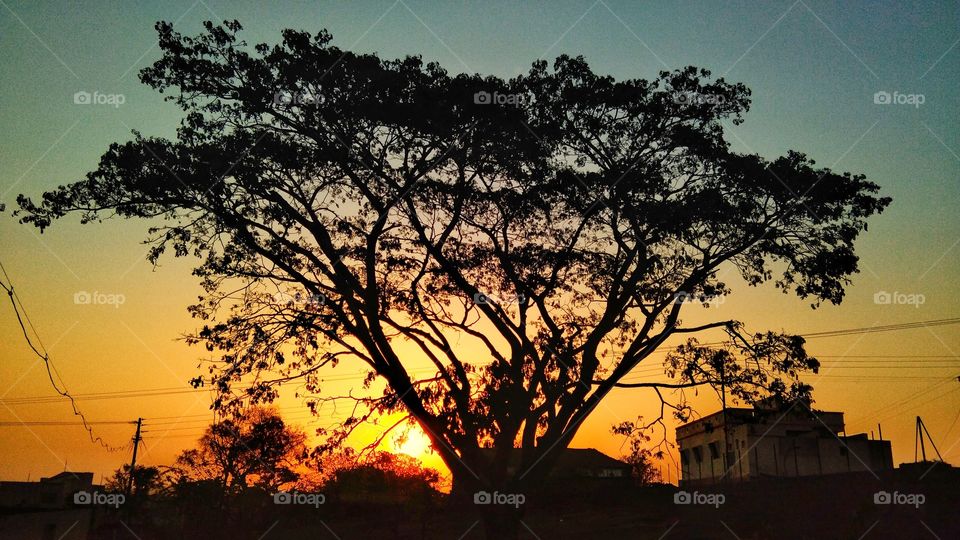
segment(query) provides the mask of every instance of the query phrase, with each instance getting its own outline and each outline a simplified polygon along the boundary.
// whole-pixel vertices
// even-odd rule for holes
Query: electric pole
[[[719,368],[721,380],[722,415],[723,429],[723,450],[722,460],[724,471],[721,479],[726,480],[732,466],[729,462],[732,454],[732,447],[729,441],[729,430],[727,414],[726,386],[725,371],[725,360],[722,360]]]
[[[129,472],[128,495],[132,495],[134,487],[135,469],[138,449],[141,439],[142,418],[137,418],[137,426],[135,435],[133,439],[133,450],[131,463]]]
[[[916,416],[916,431],[915,454],[915,462],[917,462],[917,446],[919,445],[922,457],[922,462],[927,462],[924,440],[924,433],[929,441],[941,462],[943,461],[942,455],[941,455],[920,416]]]

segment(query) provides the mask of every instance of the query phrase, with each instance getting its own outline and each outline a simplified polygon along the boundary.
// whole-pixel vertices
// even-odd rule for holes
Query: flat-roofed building
[[[681,484],[690,486],[767,478],[809,476],[864,471],[893,470],[891,444],[886,440],[872,440],[866,434],[844,435],[843,412],[813,411],[806,402],[788,405],[767,402],[751,408],[728,408],[680,426],[675,431],[681,459]]]

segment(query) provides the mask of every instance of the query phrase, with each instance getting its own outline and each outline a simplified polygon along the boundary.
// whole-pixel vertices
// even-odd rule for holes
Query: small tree
[[[620,459],[631,465],[631,471],[633,479],[637,485],[644,486],[656,483],[662,482],[662,477],[654,462],[654,458],[663,457],[661,454],[643,446],[638,440],[635,439],[630,441],[630,449],[628,453]]]
[[[349,464],[343,464],[334,471],[323,487],[324,494],[342,504],[375,512],[392,528],[395,538],[403,537],[401,524],[419,522],[421,536],[426,537],[427,528],[437,516],[441,495],[437,488],[440,483],[440,474],[436,470],[423,467],[419,460],[409,456],[382,451],[377,451]]]
[[[106,480],[105,487],[108,491],[129,493],[134,499],[143,499],[156,496],[169,495],[178,475],[178,470],[169,467],[137,465],[131,478],[130,465],[126,464],[116,470],[113,476]]]
[[[362,461],[343,466],[332,472],[331,476],[324,485],[325,492],[345,498],[363,501],[365,497],[372,503],[381,500],[393,502],[422,498],[423,493],[437,494],[436,489],[440,481],[440,475],[436,470],[425,468],[415,458],[383,451],[377,451]]]
[[[210,426],[199,440],[197,448],[185,451],[176,459],[185,481],[215,481],[226,494],[234,494],[247,487],[258,487],[265,490],[274,491],[297,482],[303,461],[307,457],[306,436],[301,430],[287,426],[275,410],[255,407],[234,418],[221,421]]]

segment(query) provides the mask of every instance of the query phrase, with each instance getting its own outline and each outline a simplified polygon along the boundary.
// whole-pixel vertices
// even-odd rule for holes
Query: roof
[[[53,481],[65,480],[69,481],[76,480],[83,482],[92,482],[94,475],[92,472],[77,472],[63,471],[51,477],[42,479],[44,480]]]
[[[629,464],[609,456],[593,448],[568,448],[563,450],[558,458],[554,470],[579,469],[596,469],[631,468]],[[509,460],[511,465],[516,465],[520,462],[523,449],[519,448],[512,448]],[[491,456],[498,450],[494,448],[483,448],[480,452]]]
[[[813,415],[821,418],[840,415],[841,420],[843,413],[839,411],[825,411],[808,408],[804,409],[800,408],[796,409],[789,408],[784,410],[758,407],[749,408],[729,407],[725,410],[717,411],[680,425],[675,428],[679,431],[692,426],[714,422],[716,426],[722,426],[725,418],[732,425],[762,421],[773,416],[781,417],[789,415],[793,417],[797,415],[809,415],[812,419]]]
[[[593,448],[575,449],[567,448],[561,455],[557,463],[557,467],[570,468],[628,468],[632,466],[622,461],[609,456]]]

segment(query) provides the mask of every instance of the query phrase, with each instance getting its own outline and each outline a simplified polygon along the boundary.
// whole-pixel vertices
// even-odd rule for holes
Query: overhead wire
[[[68,399],[74,415],[80,418],[82,425],[87,432],[92,443],[97,443],[109,452],[118,452],[124,448],[120,446],[114,446],[107,443],[100,437],[94,434],[94,431],[83,412],[78,407],[76,401],[70,393],[62,378],[50,359],[49,354],[27,312],[19,295],[16,291],[14,285],[1,260],[0,262],[0,270],[3,274],[6,282],[0,281],[0,285],[7,294],[15,313],[18,324],[29,347],[43,362],[47,376],[53,388],[59,395]],[[28,325],[36,340],[36,346],[27,331]],[[54,372],[60,381],[60,386],[54,379]]]

